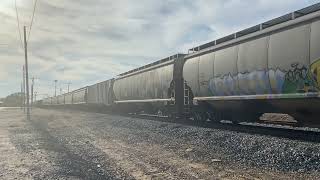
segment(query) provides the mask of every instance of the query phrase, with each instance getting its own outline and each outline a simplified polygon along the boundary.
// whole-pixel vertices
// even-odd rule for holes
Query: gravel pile
[[[297,121],[291,116],[287,114],[271,113],[267,113],[263,114],[260,118],[260,120],[264,121],[268,121],[272,120],[270,121],[286,122],[296,123]]]

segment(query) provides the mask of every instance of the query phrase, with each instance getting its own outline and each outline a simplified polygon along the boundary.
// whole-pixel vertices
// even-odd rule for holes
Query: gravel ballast
[[[33,109],[32,121],[25,120],[20,109],[1,110],[0,125],[0,154],[7,153],[7,156],[0,155],[0,168],[5,171],[0,171],[0,178],[5,179],[44,179],[58,178],[63,179],[165,179],[314,179],[320,179],[320,144],[256,134],[249,134],[232,131],[191,126],[186,125],[113,115],[63,110],[53,110]]]

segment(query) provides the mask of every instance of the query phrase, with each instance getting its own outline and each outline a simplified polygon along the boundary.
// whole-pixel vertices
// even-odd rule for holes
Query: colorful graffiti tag
[[[317,92],[319,91],[320,83],[320,59],[311,65],[310,68],[307,67],[298,63],[292,63],[290,67],[286,70],[278,69],[270,69],[267,71],[262,70],[258,70],[250,72],[243,73],[239,73],[235,75],[228,74],[221,77],[216,77],[209,80],[208,88],[211,95],[216,96],[246,95],[263,94],[273,94],[271,93],[281,94],[300,93]]]
[[[315,80],[313,75],[311,71],[310,73],[310,68],[308,68],[302,65],[301,67],[298,63],[293,63],[295,64],[291,64],[291,69],[286,72],[285,75],[285,79],[283,87],[284,87],[283,92],[284,93],[299,93],[314,92],[316,91],[316,87]]]
[[[311,64],[311,71],[314,79],[316,83],[317,88],[319,89],[320,87],[320,59],[316,61]]]

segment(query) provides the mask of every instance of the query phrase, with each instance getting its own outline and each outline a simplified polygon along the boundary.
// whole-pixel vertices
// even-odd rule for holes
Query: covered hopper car
[[[115,79],[113,90],[115,97],[114,103],[120,111],[133,112],[143,112],[163,114],[163,113],[171,115],[174,114],[177,116],[182,113],[183,109],[179,106],[183,101],[183,97],[180,95],[183,87],[182,70],[184,59],[183,60],[184,54],[177,54],[164,59],[119,75],[119,77]]]

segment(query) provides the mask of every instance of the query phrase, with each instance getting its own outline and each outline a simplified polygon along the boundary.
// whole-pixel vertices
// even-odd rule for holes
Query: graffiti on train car
[[[304,65],[297,63],[292,63],[289,69],[287,70],[279,70],[281,69],[273,70],[274,69],[269,70],[269,77],[273,77],[274,78],[270,78],[270,81],[280,94],[281,93],[285,94],[294,93],[303,93],[314,92],[318,91],[319,87],[317,82],[317,78],[314,73],[311,66],[310,68],[309,68]]]
[[[271,93],[271,89],[269,79],[268,74],[269,73],[264,70],[255,70],[251,72],[239,73],[238,76],[239,84],[240,94],[248,94],[246,95],[255,94],[269,94]]]
[[[311,72],[310,73],[310,69],[303,65],[299,65],[299,63],[295,63],[291,64],[291,69],[288,70],[285,75],[285,79],[283,87],[284,87],[283,92],[284,93],[293,93],[298,92],[296,93],[314,92],[316,87],[315,80]]]
[[[229,73],[229,74],[220,77],[216,77],[212,79],[210,79],[209,84],[209,90],[212,94],[214,96],[226,96],[233,95],[237,94],[238,90],[238,84],[237,80],[234,76]]]
[[[318,59],[318,60],[312,63],[311,66],[311,70],[313,77],[315,80],[317,88],[319,89],[320,85],[320,59]]]
[[[310,68],[304,65],[297,63],[292,63],[289,69],[283,70],[278,68],[275,70],[270,68],[267,72],[263,70],[256,70],[251,72],[239,73],[237,75],[233,75],[229,74],[218,77],[213,78],[209,80],[208,89],[212,96],[222,96],[239,95],[262,94],[268,94],[272,93],[271,88],[275,89],[276,93],[286,94],[295,93],[299,93],[318,92],[320,85],[320,59],[311,65]]]

